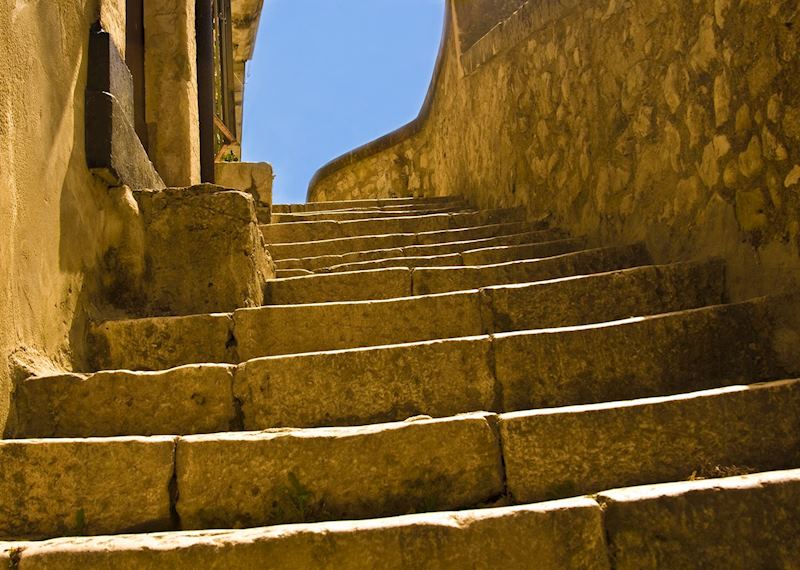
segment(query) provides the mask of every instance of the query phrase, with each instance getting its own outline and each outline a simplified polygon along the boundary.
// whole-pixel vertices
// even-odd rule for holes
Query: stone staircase
[[[800,401],[798,319],[791,300],[776,297],[726,303],[724,263],[716,259],[655,265],[643,244],[599,248],[513,209],[476,211],[459,198],[371,200],[279,206],[259,215],[280,278],[267,283],[265,306],[228,313],[119,320],[95,324],[91,331],[94,373],[29,378],[17,387],[8,435],[0,444],[0,542],[0,568],[475,568],[797,568],[800,553]]]

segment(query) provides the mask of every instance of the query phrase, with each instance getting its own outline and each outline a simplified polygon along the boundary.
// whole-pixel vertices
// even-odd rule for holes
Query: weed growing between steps
[[[695,469],[687,479],[689,481],[724,478],[753,474],[759,472],[758,468],[742,465],[717,465],[711,462],[704,460],[699,467]]]

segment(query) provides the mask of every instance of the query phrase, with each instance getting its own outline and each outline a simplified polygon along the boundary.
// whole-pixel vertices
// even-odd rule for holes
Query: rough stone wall
[[[47,367],[49,362],[66,365],[72,360],[68,348],[69,337],[82,337],[82,316],[86,311],[87,274],[97,266],[113,234],[107,188],[93,178],[85,165],[83,114],[89,28],[101,13],[98,0],[49,0],[41,2],[0,1],[0,429],[6,421],[14,361]]]
[[[430,174],[426,174],[426,178],[422,179],[418,167],[423,165],[426,170],[428,166],[420,152],[425,142],[424,137],[414,135],[403,141],[384,152],[380,152],[356,161],[352,166],[340,169],[320,179],[313,189],[313,201],[319,201],[343,199],[360,199],[377,197],[386,198],[422,195],[423,187],[430,188]]]
[[[345,188],[357,187],[361,173],[371,182],[378,168],[403,157],[402,175],[422,181],[426,194],[463,194],[482,207],[524,205],[533,216],[551,215],[553,222],[603,245],[645,239],[658,261],[722,254],[730,264],[729,291],[734,298],[793,289],[800,283],[800,60],[797,53],[800,29],[796,2],[784,0],[696,0],[688,3],[663,0],[539,0],[528,3],[501,27],[496,27],[462,56],[451,38],[425,126],[414,138],[321,179],[309,194],[312,199],[346,198]],[[401,173],[382,173],[389,180]]]
[[[526,0],[463,0],[454,2],[454,6],[458,23],[460,47],[465,50],[472,46],[498,23],[506,19],[524,4]]]

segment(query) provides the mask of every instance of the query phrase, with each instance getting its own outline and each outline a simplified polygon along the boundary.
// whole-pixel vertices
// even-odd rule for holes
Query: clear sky
[[[445,0],[266,0],[253,61],[249,64],[244,113],[243,160],[271,162],[277,175],[273,198],[275,203],[304,202],[308,183],[316,170],[331,159],[406,124],[418,114],[429,85],[441,37]]]

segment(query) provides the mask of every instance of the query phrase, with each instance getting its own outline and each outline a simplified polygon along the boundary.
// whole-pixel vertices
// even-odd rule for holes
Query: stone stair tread
[[[391,249],[419,245],[432,245],[450,242],[471,240],[538,231],[541,241],[548,241],[562,237],[564,233],[559,230],[543,230],[539,223],[516,222],[518,223],[496,224],[469,228],[444,230],[433,232],[392,234],[353,237],[280,244],[269,244],[268,248],[275,260],[293,258],[316,257],[326,255],[341,255],[361,251],[369,251],[379,249]]]
[[[299,304],[376,299],[385,299],[468,290],[494,285],[540,281],[575,275],[604,272],[651,264],[651,258],[642,243],[632,245],[586,250],[547,257],[512,261],[502,264],[468,267],[457,264],[454,257],[450,258],[455,265],[444,267],[397,267],[388,262],[389,267],[351,271],[333,272],[270,280],[265,285],[265,304],[274,305]]]
[[[363,199],[354,200],[332,201],[319,202],[299,204],[276,204],[272,206],[273,211],[281,213],[291,212],[328,211],[333,211],[347,209],[369,207],[386,207],[429,204],[438,204],[450,202],[462,202],[463,198],[456,196],[444,196],[443,197],[403,198]]]
[[[96,346],[95,368],[163,369],[185,364],[208,362],[238,362],[264,356],[467,336],[485,333],[569,325],[612,320],[638,314],[660,313],[721,303],[724,280],[724,266],[717,260],[658,266],[649,266],[586,276],[444,294],[384,300],[277,306],[240,310],[231,315],[199,315],[195,317],[163,317],[105,322],[92,328]],[[605,295],[596,295],[598,288]]]
[[[340,264],[317,270],[316,273],[337,272],[344,272],[396,267],[407,267],[411,268],[426,267],[446,267],[474,265],[489,265],[529,259],[536,259],[572,253],[585,248],[585,240],[578,238],[511,246],[501,246],[471,250],[460,253],[456,253],[424,256],[402,256]],[[278,273],[277,278],[305,275],[298,272],[292,275]]]
[[[331,266],[400,257],[422,257],[460,253],[465,251],[530,243],[554,244],[558,242],[565,242],[574,241],[576,246],[586,244],[585,238],[559,238],[542,241],[542,238],[553,237],[550,232],[535,231],[527,233],[447,243],[431,246],[411,246],[388,249],[379,249],[353,252],[344,254],[312,257],[276,260],[276,268],[281,269],[304,269],[312,271],[318,271]]]
[[[277,279],[296,277],[313,275],[314,272],[304,269],[276,269],[275,276]]]
[[[438,207],[406,209],[361,209],[296,213],[277,213],[271,215],[271,223],[309,222],[330,220],[343,221],[363,220],[381,218],[391,218],[412,217],[437,214],[458,213],[473,213],[479,211],[471,208],[466,204],[455,204],[444,207]]]
[[[766,561],[784,562],[790,568],[800,547],[798,524],[800,517],[800,469],[795,469],[721,478],[667,483],[605,491],[594,497],[581,497],[517,506],[406,515],[379,519],[298,524],[238,530],[186,531],[150,534],[67,538],[38,542],[0,544],[0,562],[14,550],[15,570],[61,569],[80,570],[91,567],[144,568],[197,568],[214,559],[220,566],[234,570],[254,568],[312,568],[324,560],[334,567],[378,567],[397,570],[413,567],[491,567],[561,569],[565,568],[608,569],[612,552],[617,568],[652,568],[652,560],[659,560],[665,568],[722,568],[737,560],[743,568],[758,568]]]
[[[25,459],[10,463],[0,496],[14,498],[0,503],[0,537],[6,539],[45,538],[64,531],[45,513],[60,512],[65,518],[77,513],[71,531],[100,534],[124,532],[128,529],[156,530],[252,527],[308,521],[374,518],[415,512],[466,509],[495,501],[507,494],[511,502],[528,502],[569,497],[624,486],[661,483],[695,477],[706,465],[757,471],[797,467],[800,457],[800,426],[795,417],[800,398],[800,380],[785,380],[650,399],[499,415],[480,412],[436,419],[426,418],[364,426],[274,430],[175,437],[0,441],[0,457]],[[46,465],[62,474],[61,487],[53,488],[41,474]],[[110,473],[119,461],[138,468],[131,473]],[[304,496],[300,507],[291,493]],[[563,447],[546,443],[554,437]],[[138,470],[149,468],[149,478]],[[31,511],[33,503],[44,511]]]
[[[267,325],[291,329],[291,320],[243,320],[239,340],[248,361],[236,370],[220,365],[186,366],[158,374],[139,374],[106,372],[75,378],[73,374],[34,379],[21,383],[17,400],[13,437],[42,437],[173,433],[177,424],[183,434],[219,430],[240,424],[245,430],[288,426],[309,427],[398,420],[420,414],[443,416],[483,409],[502,411],[518,409],[526,393],[533,408],[538,401],[525,390],[535,389],[544,398],[568,380],[583,382],[580,369],[564,369],[560,377],[547,376],[547,363],[526,370],[522,380],[513,367],[513,344],[519,342],[518,335],[481,335],[480,315],[473,317],[472,330],[462,326],[451,332],[477,335],[407,343],[415,336],[436,335],[437,326],[429,333],[416,327],[414,315],[410,316],[408,332],[392,335],[380,332],[382,311],[377,313],[374,326],[362,329],[361,343],[379,346],[353,348],[360,340],[348,337],[340,349],[333,337],[326,347],[317,338],[331,327],[321,322],[319,329],[302,332],[294,349],[308,351],[262,358],[258,355],[286,352],[279,344],[271,346],[256,334]],[[739,360],[768,353],[770,340],[741,334],[740,329],[748,330],[748,318],[762,309],[759,301],[737,306],[721,305],[693,311],[662,314],[648,319],[649,327],[639,326],[638,334],[646,339],[637,371],[620,365],[608,368],[598,382],[615,383],[626,377],[638,381],[616,389],[617,398],[633,398],[685,390],[725,384],[742,377]],[[684,373],[679,377],[655,373],[659,351],[676,344],[681,327],[693,331],[682,343],[708,351],[747,348],[722,362],[713,376],[697,378],[689,371],[696,352],[675,353],[673,365]],[[608,309],[624,312],[625,294],[605,300],[608,310],[596,309],[595,319],[609,316]],[[572,400],[559,400],[558,405],[609,400],[602,393],[590,392],[592,400],[573,389]],[[597,337],[598,327],[544,329],[570,338],[579,329]],[[702,296],[693,302],[667,301],[655,308],[666,309],[714,301]],[[446,326],[447,316],[464,305],[456,294],[440,313]],[[613,326],[635,328],[634,321],[603,323],[604,335],[614,335]],[[684,280],[692,281],[690,272],[662,292],[662,300],[669,288],[679,291]],[[774,370],[749,367],[754,377],[774,375]],[[589,318],[563,315],[562,324]],[[314,313],[299,315],[298,321],[313,321]],[[494,318],[504,327],[513,327],[508,318]],[[533,311],[550,312],[533,299]],[[522,336],[536,335],[537,330],[520,332]],[[541,374],[551,384],[542,386]],[[671,321],[666,328],[658,320]],[[153,404],[159,392],[164,395]]]
[[[800,467],[800,426],[795,413],[800,403],[800,380],[783,380],[743,386],[733,386],[662,397],[518,412],[499,416],[509,494],[518,502],[536,502],[571,495],[591,494],[605,489],[689,479],[716,468],[762,471]]]
[[[483,226],[501,222],[523,222],[525,218],[525,211],[519,208],[504,210],[486,210],[467,213],[450,213],[434,214],[405,217],[388,217],[363,220],[340,221],[332,220],[291,222],[261,225],[261,231],[267,243],[285,244],[287,243],[364,236],[410,233],[421,233]]]

